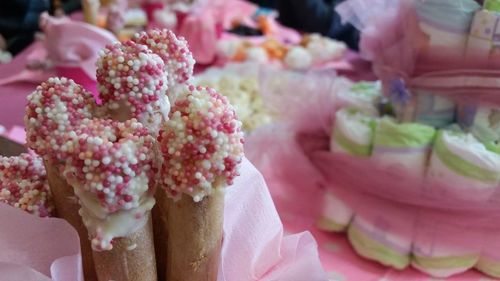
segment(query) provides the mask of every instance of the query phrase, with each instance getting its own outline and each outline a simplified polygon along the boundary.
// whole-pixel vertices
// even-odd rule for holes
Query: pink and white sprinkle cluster
[[[186,40],[182,37],[177,37],[172,31],[165,29],[162,30],[158,29],[148,31],[135,34],[132,40],[147,47],[162,58],[165,63],[165,70],[168,74],[169,86],[186,83],[192,77],[195,61],[190,51]]]
[[[149,120],[155,113],[163,110],[162,104],[167,102],[166,114],[168,114],[169,106],[168,101],[165,100],[168,87],[167,75],[164,72],[164,62],[159,56],[155,54],[144,45],[137,44],[131,41],[120,43],[116,43],[108,46],[101,52],[100,57],[97,62],[97,80],[99,87],[100,97],[107,108],[112,111],[119,111],[123,112],[128,111],[119,121],[135,118],[146,124],[154,120]]]
[[[92,117],[92,111],[95,105],[94,99],[91,93],[86,91],[72,80],[65,78],[52,78],[38,86],[34,92],[28,96],[28,103],[26,109],[25,121],[27,136],[27,145],[41,156],[50,155],[56,157],[61,144],[61,137],[74,126],[80,123],[83,119]]]
[[[66,163],[63,174],[71,184],[96,196],[102,207],[106,208],[107,212],[112,213],[122,210],[128,210],[139,207],[141,196],[152,195],[154,191],[154,177],[156,172],[154,166],[154,152],[153,148],[154,140],[145,127],[135,119],[119,122],[108,120],[95,119],[83,121],[76,131],[76,137],[68,138],[64,145],[71,149],[71,153],[67,154]]]
[[[25,153],[19,156],[11,157],[0,157],[0,202],[6,203],[12,206],[23,210],[35,215],[42,217],[47,217],[53,214],[54,207],[52,203],[48,184],[45,169],[41,158],[32,154]]]
[[[186,86],[176,101],[172,109],[170,119],[165,125],[160,133],[159,139],[164,161],[162,169],[162,183],[170,197],[177,198],[183,193],[191,195],[196,203],[213,192],[214,188],[221,188],[232,184],[234,178],[239,175],[237,167],[243,157],[243,134],[241,128],[241,124],[228,100],[213,89],[190,86]]]

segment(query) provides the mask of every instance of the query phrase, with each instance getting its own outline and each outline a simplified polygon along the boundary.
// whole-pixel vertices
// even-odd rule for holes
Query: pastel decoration
[[[437,133],[429,168],[427,176],[431,182],[438,182],[449,186],[458,191],[463,190],[470,190],[470,192],[457,192],[458,196],[468,195],[462,200],[486,201],[493,195],[500,180],[500,155],[495,152],[489,150],[471,134],[459,131],[443,130]],[[450,197],[456,194],[449,194]]]
[[[419,90],[415,90],[416,99],[417,105],[416,104],[415,121],[427,125],[438,128],[442,128],[451,124],[455,119],[455,103],[449,99],[430,92]]]
[[[500,1],[496,0],[485,0],[483,6],[484,9],[489,11],[496,12],[500,12]]]
[[[380,120],[375,132],[372,158],[381,166],[398,170],[402,170],[409,174],[420,177],[424,175],[430,150],[435,136],[435,128],[426,125],[415,123],[405,123],[399,124],[387,117]]]

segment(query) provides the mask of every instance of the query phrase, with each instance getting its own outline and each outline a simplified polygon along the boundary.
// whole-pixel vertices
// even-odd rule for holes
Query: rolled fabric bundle
[[[454,122],[455,116],[456,106],[454,102],[446,98],[426,91],[416,90],[415,93],[417,97],[417,101],[415,117],[415,121],[419,123],[425,124],[437,128],[442,128],[449,125]]]
[[[362,113],[355,109],[341,109],[336,114],[336,118],[334,128],[332,132],[330,148],[332,152],[345,153],[356,156],[366,157],[371,155],[373,139],[373,136],[376,124],[374,119]]]
[[[479,230],[466,230],[461,226],[452,225],[448,222],[433,221],[419,221],[416,229],[415,234],[411,264],[415,268],[432,276],[440,278],[445,278],[458,273],[464,272],[472,268],[478,261],[483,239],[482,235]],[[463,231],[467,231],[466,235]]]
[[[496,278],[500,278],[500,244],[496,241],[498,241],[498,236],[500,233],[498,230],[490,232],[486,235],[484,241],[483,245],[484,245],[482,250],[478,261],[475,268],[483,273]]]
[[[429,36],[429,40],[428,47],[448,47],[451,52],[463,53],[467,40],[470,27],[474,16],[474,12],[480,8],[479,4],[473,0],[431,0],[429,1],[415,1],[417,13],[420,20],[420,26],[423,32]]]
[[[346,107],[355,108],[361,111],[366,114],[373,116],[378,116],[377,102],[380,98],[381,94],[381,85],[380,81],[374,82],[363,81],[361,82],[355,83],[348,87],[344,90],[339,91],[337,94],[337,101],[340,107],[342,108]]]
[[[489,11],[496,12],[500,12],[500,1],[496,0],[485,0],[483,6],[484,9]]]
[[[416,214],[410,209],[405,209],[399,205],[394,205],[389,202],[378,202],[375,209],[371,208],[366,208],[364,212],[358,209],[356,215],[348,230],[348,238],[351,244],[357,253],[365,258],[376,261],[384,265],[399,269],[404,269],[409,265],[412,246],[413,235],[416,225]]]
[[[404,170],[407,173],[416,176],[423,177],[425,172],[426,167],[431,146],[434,140],[436,129],[426,125],[414,123],[405,123],[399,124],[390,118],[381,118],[378,124],[375,134],[374,141],[372,158],[379,163],[380,166]]]
[[[447,185],[447,196],[451,195],[460,199],[471,201],[485,201],[489,199],[495,191],[500,179],[500,154],[489,150],[478,140],[473,135],[456,130],[442,130],[438,132],[434,146],[429,168],[427,176],[430,182],[437,182]]]
[[[369,117],[355,109],[342,109],[337,111],[334,128],[331,137],[331,141],[330,148],[332,152],[342,153],[360,157],[367,157],[371,154],[375,124],[374,119]],[[345,230],[351,221],[354,214],[350,206],[340,198],[332,191],[328,190],[325,195],[323,203],[322,213],[317,224],[321,230],[340,232]]]
[[[474,105],[463,104],[458,107],[458,122],[461,128],[467,132],[471,133],[486,146],[489,150],[498,151],[498,141],[500,141],[500,110],[490,107],[482,107]]]

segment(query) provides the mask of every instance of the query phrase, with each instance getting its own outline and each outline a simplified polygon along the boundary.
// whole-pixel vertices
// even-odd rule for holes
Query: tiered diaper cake
[[[411,3],[410,8],[414,13],[425,42],[414,57],[413,68],[400,67],[389,61],[408,54],[393,54],[374,60],[374,67],[382,82],[353,84],[350,89],[337,94],[338,107],[332,126],[330,152],[322,156],[323,169],[331,185],[324,199],[324,208],[317,225],[326,231],[347,232],[350,243],[359,255],[397,269],[402,269],[410,266],[436,277],[446,277],[474,268],[490,276],[500,277],[500,227],[497,222],[500,217],[500,100],[500,86],[497,82],[500,72],[494,68],[496,31],[500,18],[500,1],[485,1],[483,11],[475,1],[431,1],[415,0],[400,2]],[[446,55],[455,56],[460,63],[449,65],[418,65],[430,57],[445,58],[438,53],[448,49],[453,51]],[[467,63],[471,59],[482,54],[486,56],[486,60]],[[372,48],[371,56],[384,51]],[[362,0],[351,0],[346,3],[362,3]]]

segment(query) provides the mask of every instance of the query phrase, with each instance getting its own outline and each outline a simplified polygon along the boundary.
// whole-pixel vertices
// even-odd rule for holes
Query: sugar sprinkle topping
[[[6,203],[14,207],[21,209],[37,216],[44,217],[52,216],[54,209],[49,189],[45,170],[42,159],[34,154],[24,153],[19,156],[9,157],[0,157],[0,202]]]
[[[183,193],[191,195],[195,202],[201,201],[204,197],[210,195],[215,188],[222,188],[233,183],[234,178],[239,175],[238,166],[243,157],[243,134],[241,128],[241,123],[238,119],[233,108],[225,97],[217,93],[214,89],[190,86],[186,86],[173,107],[171,113],[170,119],[164,126],[159,137],[160,145],[164,160],[162,171],[162,183],[170,197],[177,198]]]

